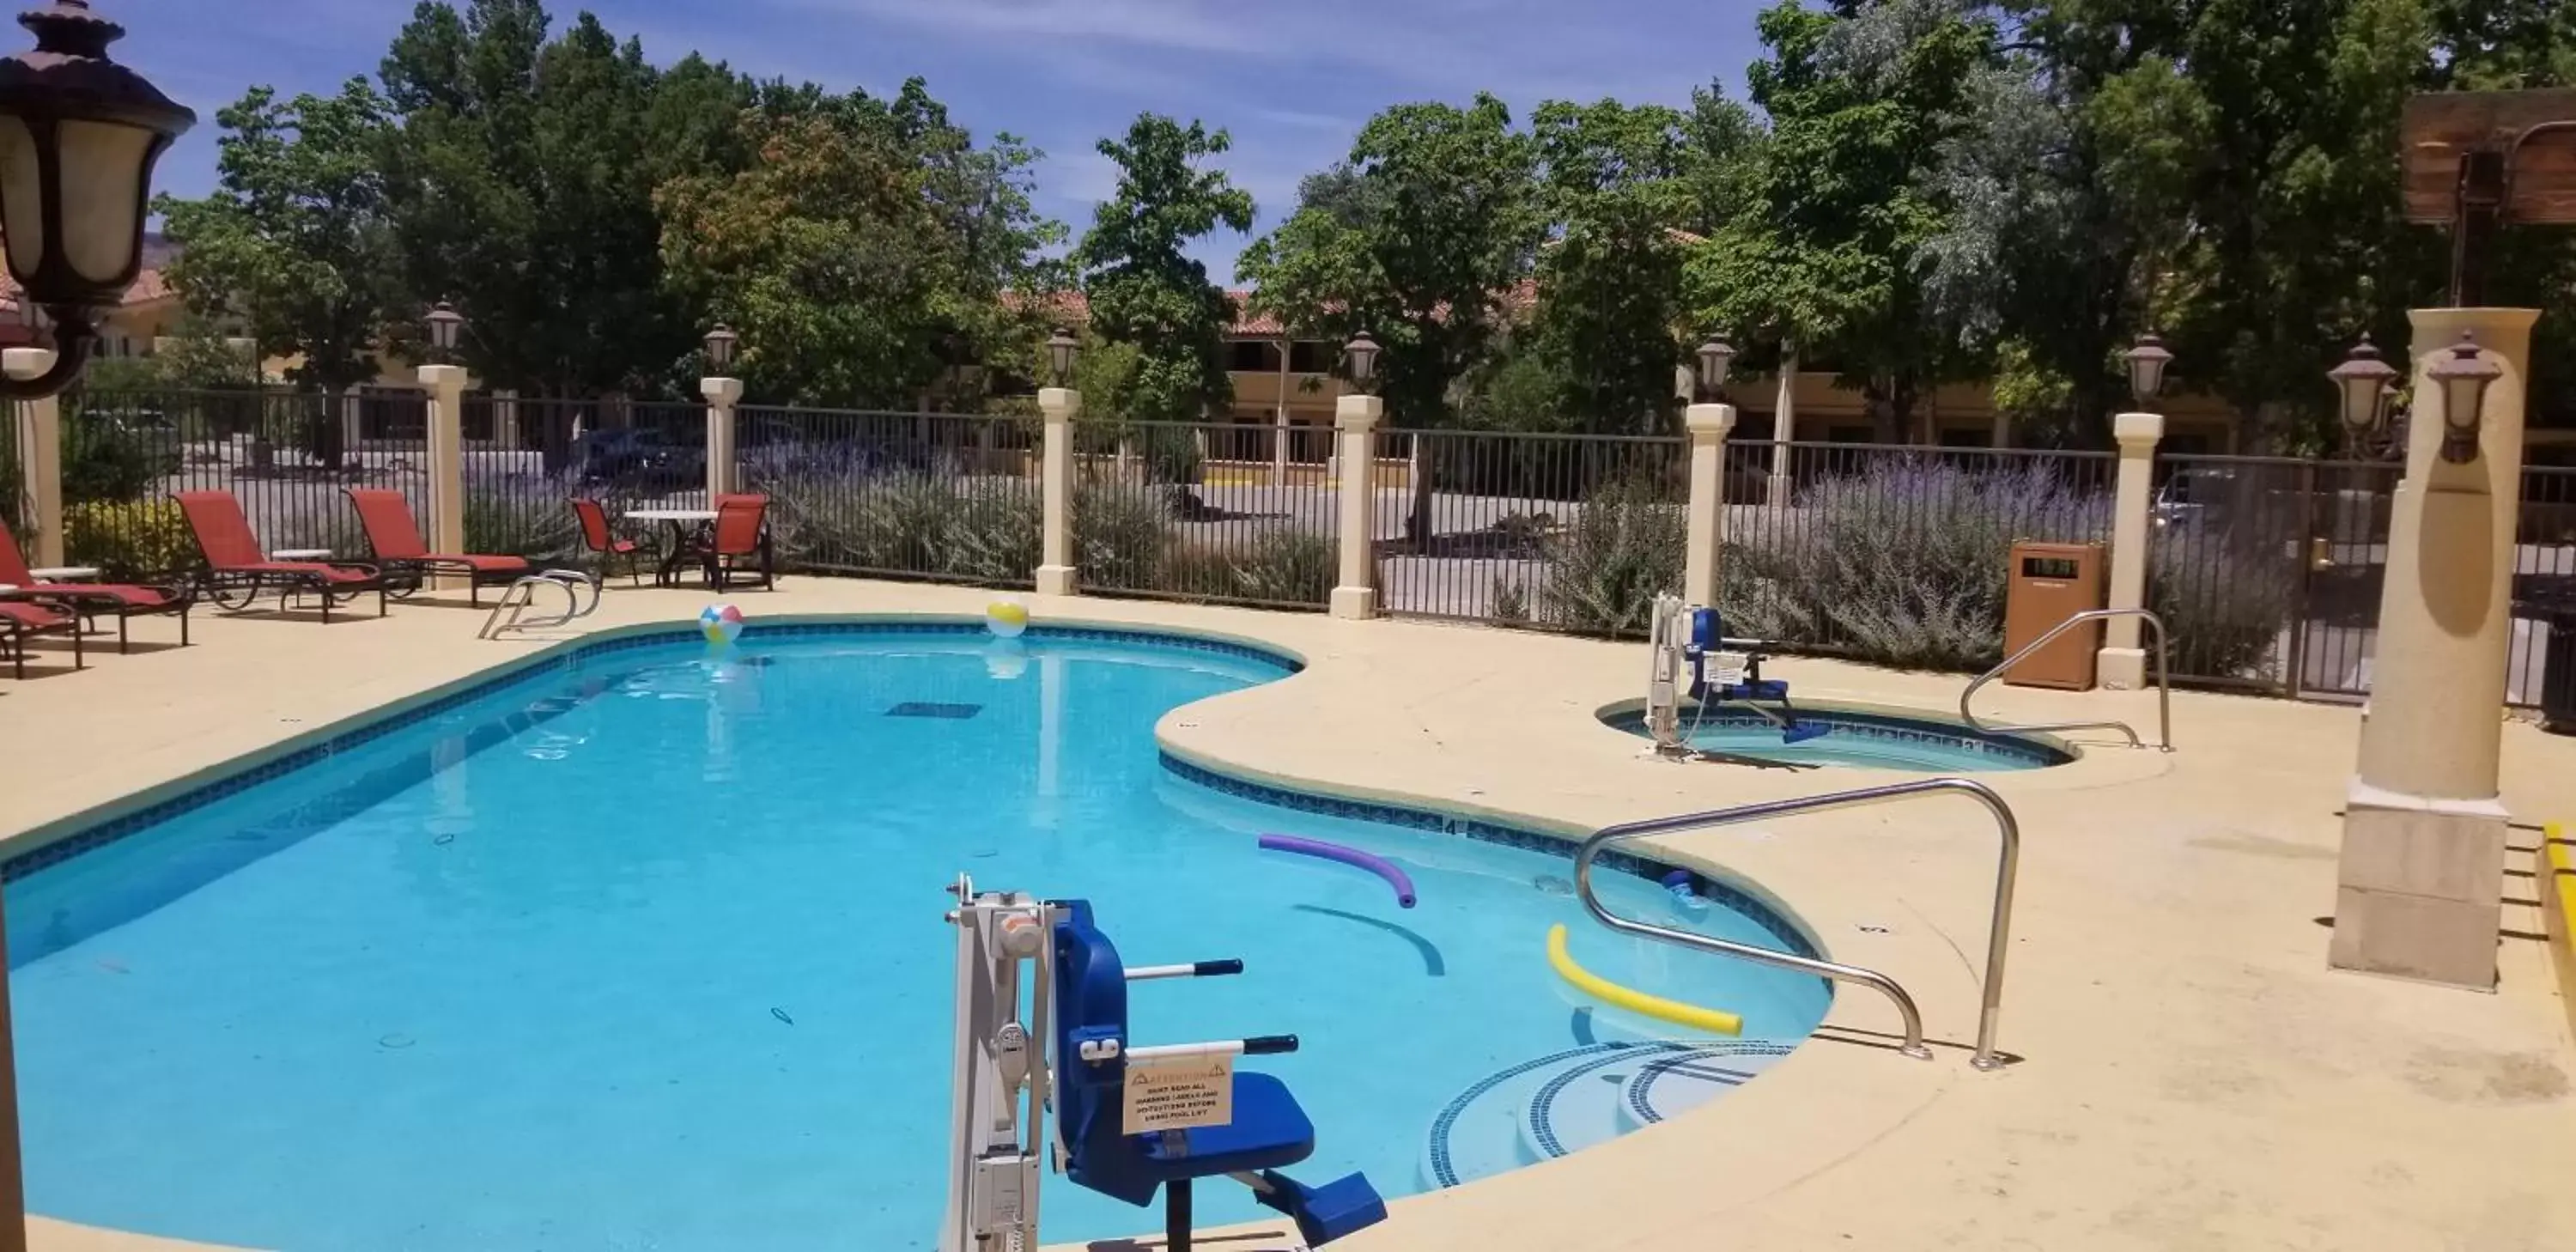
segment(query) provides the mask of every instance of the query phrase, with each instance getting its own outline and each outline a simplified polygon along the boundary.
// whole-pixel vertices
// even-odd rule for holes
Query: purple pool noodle
[[[1370,871],[1385,879],[1393,889],[1400,907],[1408,909],[1415,907],[1416,897],[1414,886],[1408,875],[1392,862],[1373,854],[1333,843],[1287,835],[1265,834],[1259,837],[1259,846],[1266,850],[1275,850],[1335,861]]]

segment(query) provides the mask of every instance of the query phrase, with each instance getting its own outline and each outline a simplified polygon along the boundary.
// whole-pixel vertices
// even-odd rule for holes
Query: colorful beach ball
[[[703,610],[698,620],[701,631],[711,644],[719,646],[731,644],[740,635],[746,623],[743,613],[735,606],[728,604],[713,604]]]
[[[993,635],[1005,639],[1013,639],[1023,635],[1029,624],[1029,614],[1027,608],[1016,600],[996,600],[987,606],[985,615],[988,628]]]

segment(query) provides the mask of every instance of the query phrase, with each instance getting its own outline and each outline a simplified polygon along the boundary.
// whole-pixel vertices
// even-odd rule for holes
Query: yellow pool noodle
[[[1547,957],[1555,972],[1576,988],[1605,1003],[1649,1017],[1726,1036],[1740,1036],[1743,1019],[1737,1014],[1681,1003],[1615,984],[1587,971],[1575,962],[1566,948],[1567,928],[1559,923],[1551,927],[1547,937]]]

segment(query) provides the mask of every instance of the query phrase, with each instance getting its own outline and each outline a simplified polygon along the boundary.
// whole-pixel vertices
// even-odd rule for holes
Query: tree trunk
[[[345,406],[349,403],[350,389],[326,383],[322,390],[322,404],[308,425],[305,442],[313,457],[327,472],[336,474],[342,467],[346,450],[343,423]]]

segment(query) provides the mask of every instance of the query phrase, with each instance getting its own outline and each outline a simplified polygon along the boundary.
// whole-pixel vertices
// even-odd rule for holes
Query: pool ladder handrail
[[[599,576],[593,571],[557,568],[521,577],[508,586],[478,632],[478,639],[489,640],[510,632],[560,626],[595,612],[600,604],[602,588]],[[562,588],[568,600],[563,612],[528,618],[538,587]],[[585,605],[579,591],[586,586],[591,594]]]
[[[2010,806],[1992,788],[1967,778],[1942,777],[1626,823],[1603,828],[1580,844],[1575,859],[1575,892],[1594,918],[1615,931],[1868,987],[1890,998],[1902,1018],[1905,1056],[1929,1060],[1919,1008],[1904,987],[1875,970],[1716,938],[1619,916],[1602,905],[1591,884],[1592,863],[1607,844],[1646,836],[1740,824],[1763,819],[1893,802],[1947,793],[1962,794],[1982,805],[1996,821],[2000,845],[1976,1047],[1970,1064],[1981,1071],[2004,1065],[1995,1048],[2020,847],[2020,829]]]
[[[2117,729],[2127,736],[2130,747],[2144,747],[2143,740],[2130,724],[2115,720],[2028,724],[1989,725],[1979,721],[1968,706],[1978,690],[2080,623],[2133,615],[2144,620],[2154,631],[2157,646],[2155,679],[2159,700],[2159,751],[2173,752],[2170,728],[2169,642],[2166,628],[2159,615],[2142,608],[2105,608],[2076,613],[1972,681],[1960,695],[1959,716],[1972,730],[1991,735],[2094,729]]]

